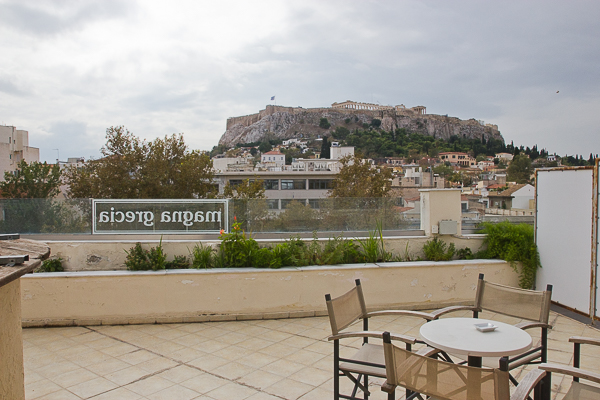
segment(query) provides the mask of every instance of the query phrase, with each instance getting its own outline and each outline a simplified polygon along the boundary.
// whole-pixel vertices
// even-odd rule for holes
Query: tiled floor
[[[24,344],[26,399],[31,400],[74,400],[83,399],[106,400],[188,400],[192,399],[223,400],[261,400],[290,399],[317,400],[332,399],[332,357],[333,345],[325,339],[331,333],[327,317],[314,318],[152,325],[100,326],[57,328],[24,329]],[[568,338],[575,335],[600,338],[600,331],[553,312],[551,316],[554,327],[549,336],[549,361],[566,364],[572,363],[572,345],[567,342]],[[371,330],[385,330],[417,336],[421,320],[414,318],[379,317],[370,321]],[[582,356],[582,365],[593,371],[600,371],[600,349],[592,349],[595,356]],[[568,383],[555,373],[553,383],[556,399],[561,400]],[[386,394],[380,391],[377,380],[372,383],[372,400],[387,399]],[[341,353],[352,352],[361,342],[355,341],[345,343]],[[509,318],[483,313],[480,317],[515,323]],[[398,389],[398,398],[403,396]]]

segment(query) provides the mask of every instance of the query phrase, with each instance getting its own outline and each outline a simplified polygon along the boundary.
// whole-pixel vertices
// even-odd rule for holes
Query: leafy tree
[[[320,118],[319,127],[323,128],[324,129],[329,129],[331,125],[328,121],[327,118]]]
[[[371,126],[376,127],[374,128],[379,128],[381,125],[382,120],[375,118],[373,118],[371,122]]]
[[[436,175],[437,174],[447,180],[453,175],[454,171],[452,167],[444,164],[434,167],[433,166],[433,171]]]
[[[346,138],[350,133],[350,131],[345,127],[337,127],[332,134],[333,138],[342,140]]]
[[[107,142],[101,149],[103,158],[86,162],[84,166],[79,168],[72,167],[67,170],[66,175],[69,186],[69,195],[73,198],[110,198],[114,199],[143,198],[195,198],[214,197],[215,189],[211,182],[213,176],[212,163],[208,154],[188,150],[181,135],[166,136],[162,139],[158,138],[151,142],[142,141],[123,127],[108,127],[106,136]]]
[[[43,199],[52,198],[60,193],[61,175],[60,167],[56,165],[51,166],[46,163],[34,162],[29,164],[24,160],[20,161],[14,174],[5,171],[4,182],[0,182],[0,191],[3,198],[28,198]]]
[[[370,198],[371,197],[385,197],[388,193],[391,187],[391,181],[392,177],[391,170],[387,169],[380,170],[366,162],[355,156],[346,156],[340,160],[342,166],[336,178],[333,183],[334,188],[329,191],[329,197],[347,198],[354,197]]]
[[[264,141],[259,144],[258,149],[261,153],[265,153],[272,150],[273,146],[267,141]]]
[[[523,154],[515,155],[507,169],[507,178],[509,181],[513,181],[517,183],[530,183],[530,177],[533,172],[532,163],[530,158]]]
[[[264,181],[260,179],[256,179],[252,180],[248,179],[244,179],[242,183],[237,185],[233,186],[228,183],[224,188],[222,196],[224,198],[229,198],[241,200],[254,199],[265,199],[265,194]]]

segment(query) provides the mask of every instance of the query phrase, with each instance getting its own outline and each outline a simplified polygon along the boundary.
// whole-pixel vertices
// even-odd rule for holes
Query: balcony
[[[83,326],[48,328],[28,328],[23,331],[26,399],[104,400],[109,399],[204,399],[225,400],[234,399],[267,400],[287,399],[320,400],[333,398],[332,371],[332,343],[327,341],[330,329],[327,317],[307,317],[276,319],[238,320],[192,323],[98,326]],[[568,337],[576,335],[600,337],[600,331],[553,311],[550,320],[554,327],[549,334],[549,361],[562,364],[572,364],[572,345],[567,342]],[[421,319],[381,317],[370,322],[373,329],[388,329],[395,332],[417,335]],[[560,400],[569,386],[568,379],[555,374],[553,378],[554,389],[558,394],[555,399]],[[600,354],[585,356],[581,363],[591,369],[600,369]],[[372,399],[386,399],[387,395],[379,390],[377,381],[372,380]],[[482,312],[481,317],[513,323],[517,320]],[[397,390],[397,398],[402,398],[402,390]],[[352,351],[347,346],[341,353]],[[361,345],[357,340],[353,347]]]

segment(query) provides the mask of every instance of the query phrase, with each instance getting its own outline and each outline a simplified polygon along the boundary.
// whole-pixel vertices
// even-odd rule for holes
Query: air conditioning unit
[[[458,232],[458,225],[457,221],[451,220],[443,220],[439,222],[439,234],[442,235],[456,235]]]

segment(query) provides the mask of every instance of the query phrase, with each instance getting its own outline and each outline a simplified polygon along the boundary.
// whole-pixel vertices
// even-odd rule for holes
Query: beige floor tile
[[[97,396],[91,400],[142,400],[142,396],[127,389],[122,387],[116,389]]]
[[[192,348],[202,351],[206,353],[212,353],[214,352],[230,346],[229,344],[220,342],[216,340],[207,340],[202,342],[201,342],[196,345],[192,346]]]
[[[138,350],[133,352],[121,355],[122,356],[116,357],[120,360],[126,362],[131,365],[136,365],[159,357],[159,356],[150,352],[146,350]]]
[[[282,376],[277,375],[264,371],[259,370],[255,370],[255,371],[240,378],[238,381],[239,382],[252,387],[263,390],[268,387],[281,380],[284,379]]]
[[[227,333],[222,335],[219,339],[221,342],[229,344],[236,344],[242,342],[252,337],[238,332],[229,332]]]
[[[256,369],[264,366],[278,360],[278,358],[265,354],[258,352],[246,356],[239,359],[238,360],[239,363],[252,367]]]
[[[254,337],[238,343],[237,344],[236,346],[250,350],[255,351],[257,351],[269,346],[273,345],[273,341],[266,340],[259,338]]]
[[[41,397],[35,400],[80,400],[81,398],[75,395],[67,390],[63,389],[60,390]]]
[[[286,346],[290,346],[296,348],[301,349],[311,345],[315,342],[314,339],[298,336],[293,336],[280,342],[279,343]]]
[[[333,398],[333,391],[329,391],[319,387],[320,388],[316,388],[301,397],[300,396],[300,400],[320,400],[329,399]]]
[[[191,347],[197,345],[202,342],[206,340],[207,339],[203,337],[195,334],[190,334],[186,332],[183,332],[187,334],[174,339],[171,341],[186,347]]]
[[[280,397],[276,397],[272,395],[262,392],[257,392],[257,393],[247,398],[246,400],[281,400],[281,398]],[[321,399],[323,400],[331,398],[331,396]]]
[[[65,373],[53,378],[52,377],[52,381],[57,384],[64,388],[68,388],[75,385],[95,379],[99,378],[99,376],[85,369],[81,368],[76,370]]]
[[[296,363],[283,359],[267,365],[261,368],[261,370],[285,377],[288,377],[293,374],[306,367],[302,364]]]
[[[112,359],[113,357],[109,355],[96,350],[91,351],[86,353],[79,354],[75,354],[68,357],[69,360],[83,367],[88,367],[86,366],[97,364]]]
[[[162,340],[164,341],[160,342],[146,346],[146,350],[147,349],[156,353],[163,355],[177,351],[185,348],[185,346],[166,340]]]
[[[226,379],[234,381],[252,372],[254,369],[248,366],[234,362],[230,362],[211,371],[214,374],[226,378]]]
[[[285,357],[295,352],[297,349],[289,346],[285,346],[279,343],[276,343],[269,346],[259,350],[260,353],[267,354],[277,358]]]
[[[202,351],[191,348],[182,348],[182,349],[175,351],[171,353],[165,353],[165,357],[172,359],[178,362],[185,363],[206,355],[207,353],[202,352]]]
[[[45,395],[62,390],[62,388],[56,384],[51,381],[46,379],[42,379],[25,387],[25,396],[26,400],[32,400],[37,399]]]
[[[171,329],[164,331],[155,333],[154,336],[162,339],[171,340],[182,337],[187,335],[187,333],[178,329]]]
[[[33,384],[34,383],[38,381],[46,379],[45,377],[41,375],[36,372],[25,370],[24,373],[24,381],[25,385]]]
[[[178,363],[174,361],[161,357],[157,357],[141,363],[137,364],[136,366],[151,373],[155,373],[159,371],[166,370],[174,367],[178,365]]]
[[[301,397],[316,388],[314,386],[299,382],[289,379],[284,379],[266,388],[264,391],[271,394],[282,397],[288,400],[295,400]]]
[[[219,357],[224,358],[231,361],[240,359],[240,358],[249,356],[255,353],[255,351],[247,348],[239,347],[236,345],[232,345],[230,346],[214,352],[212,354]]]
[[[91,342],[85,342],[86,345],[91,348],[97,350],[99,350],[113,346],[118,342],[114,339],[103,336],[101,339],[98,339]]]
[[[189,400],[197,398],[200,394],[193,390],[179,385],[175,385],[168,388],[162,390],[153,394],[147,396],[147,399],[152,400]]]
[[[101,350],[100,351],[113,357],[116,357],[129,353],[139,350],[139,348],[125,343],[118,343],[113,346],[105,348]]]
[[[103,376],[109,374],[131,367],[131,364],[125,362],[115,358],[111,358],[111,359],[104,361],[100,363],[91,365],[87,367],[87,369],[99,375],[99,376]]]
[[[255,337],[259,338],[270,331],[268,328],[260,327],[262,326],[252,325],[248,325],[236,331],[238,332],[238,333],[247,335],[251,337]]]
[[[199,393],[205,394],[217,388],[225,385],[230,382],[224,379],[205,373],[201,374],[185,381],[181,382],[180,385],[186,387],[195,391]]]
[[[292,334],[275,330],[272,330],[266,333],[260,336],[262,337],[260,338],[274,342],[279,342],[288,338],[292,337]]]
[[[316,368],[311,367],[307,367],[289,376],[289,379],[291,379],[317,387],[326,382],[331,376],[324,371]]]
[[[317,341],[309,346],[305,347],[305,350],[308,350],[323,354],[323,355],[327,355],[332,354],[333,350],[333,344],[334,343]]]
[[[184,324],[180,327],[176,329],[189,333],[194,333],[198,332],[207,328],[207,325],[202,323],[191,323],[187,324]]]
[[[114,383],[102,377],[98,377],[98,378],[75,385],[68,388],[68,390],[82,398],[88,398],[108,391],[119,387]]]
[[[122,386],[129,384],[142,378],[149,375],[149,372],[140,368],[136,366],[130,366],[130,367],[104,375],[104,377],[112,382],[116,383],[117,385]]]
[[[178,366],[163,372],[157,375],[163,378],[165,378],[175,383],[180,383],[187,380],[197,376],[201,375],[203,372],[191,367],[184,365],[180,365]]]
[[[204,371],[210,371],[221,366],[226,364],[230,362],[229,360],[209,354],[207,354],[189,362],[187,364],[191,365],[200,369]]]
[[[241,400],[245,399],[257,393],[257,390],[235,383],[227,383],[227,384],[217,388],[207,393],[208,396],[213,398],[216,400],[233,400],[231,399]]]
[[[147,378],[130,384],[124,387],[125,388],[142,396],[147,396],[158,392],[167,388],[176,385],[171,381],[166,379],[158,376],[151,376]]]
[[[303,349],[300,349],[284,358],[287,359],[286,360],[303,364],[309,366],[313,364],[326,357],[326,356],[320,353],[315,352]]]
[[[197,334],[206,338],[213,339],[218,339],[224,334],[223,330],[219,329],[215,326],[211,326],[211,327],[205,329],[198,332],[197,333]]]
[[[53,363],[47,366],[37,369],[36,372],[41,375],[47,378],[52,379],[52,378],[81,368],[80,366],[72,362],[66,360],[59,362]]]

